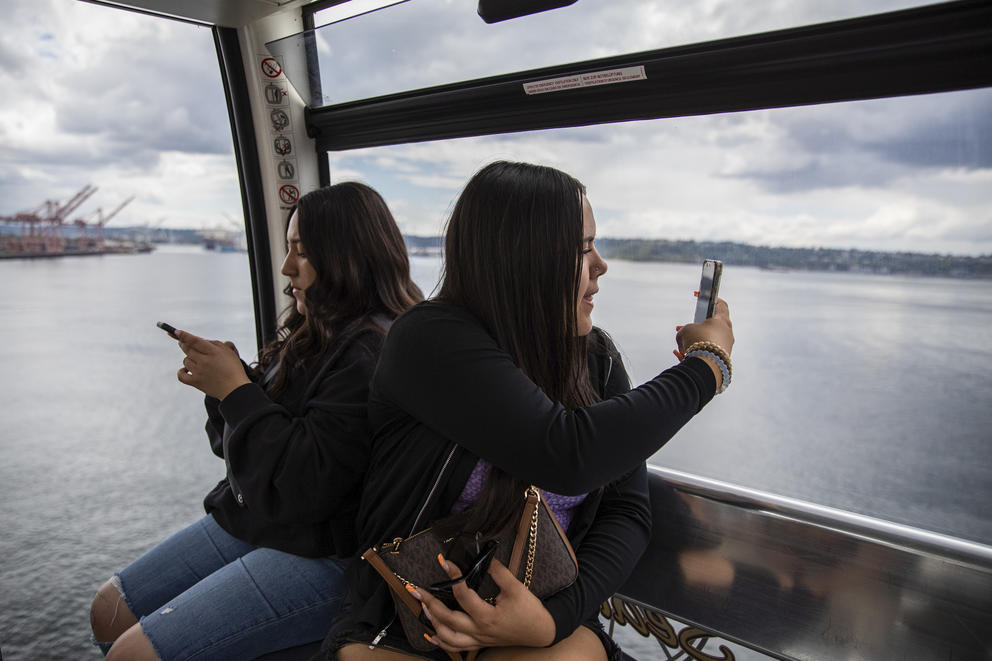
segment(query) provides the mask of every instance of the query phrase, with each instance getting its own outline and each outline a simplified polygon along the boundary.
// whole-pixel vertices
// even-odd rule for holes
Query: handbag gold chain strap
[[[538,502],[535,506],[532,514],[528,538],[528,548],[523,585],[529,590],[532,579],[536,553],[536,548],[538,532],[539,504],[541,497],[540,489],[532,485],[525,494],[529,496],[532,491],[535,495]],[[401,544],[405,540],[401,538],[396,538],[392,541],[373,548],[377,551],[389,551],[394,553],[398,552]],[[393,570],[394,575],[403,583],[413,585],[413,582]],[[492,602],[495,596],[485,600]]]
[[[528,493],[532,491],[536,495],[538,503],[534,508],[531,519],[528,544],[528,552],[523,583],[526,588],[530,589],[535,559],[538,529],[539,504],[541,496],[540,490],[536,487],[532,485]]]

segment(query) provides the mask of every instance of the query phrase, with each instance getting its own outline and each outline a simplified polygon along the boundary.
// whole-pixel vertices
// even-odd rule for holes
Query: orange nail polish
[[[700,296],[699,295],[699,291],[697,290],[693,292],[693,296],[696,297]]]
[[[425,639],[429,642],[433,644],[433,640],[431,638],[429,634],[425,633],[423,635]]]
[[[676,327],[676,331],[680,331],[684,326],[680,325],[677,325]]]
[[[437,560],[439,564],[442,568],[443,569],[445,564],[443,556],[440,552],[437,556]]]
[[[405,588],[408,592],[412,592],[411,593],[415,591],[415,589],[412,584],[408,584],[405,584]]]

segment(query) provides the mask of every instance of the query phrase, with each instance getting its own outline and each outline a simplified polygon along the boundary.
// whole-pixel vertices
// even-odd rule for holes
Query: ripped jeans
[[[158,544],[116,575],[120,581],[124,599],[163,661],[184,659],[237,660],[249,659],[270,652],[319,640],[325,636],[345,590],[344,561],[337,558],[308,558],[252,545],[231,536],[208,515]]]

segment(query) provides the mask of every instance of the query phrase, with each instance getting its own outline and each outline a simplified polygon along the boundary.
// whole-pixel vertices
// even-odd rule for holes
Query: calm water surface
[[[0,403],[0,645],[5,659],[101,658],[88,644],[88,608],[93,592],[111,574],[167,534],[201,516],[201,497],[224,475],[223,463],[210,452],[203,430],[202,396],[175,381],[182,353],[153,323],[163,320],[212,338],[233,340],[248,359],[256,352],[247,256],[166,247],[149,254],[0,262]],[[992,544],[992,519],[983,511],[992,495],[992,283],[874,276],[764,272],[727,266],[722,295],[731,302],[736,339],[734,384],[652,459],[654,463]],[[640,383],[673,363],[674,327],[691,317],[698,267],[613,261],[596,300],[595,320],[617,340],[633,380]],[[439,265],[436,259],[414,258],[415,277],[427,292],[434,287]]]

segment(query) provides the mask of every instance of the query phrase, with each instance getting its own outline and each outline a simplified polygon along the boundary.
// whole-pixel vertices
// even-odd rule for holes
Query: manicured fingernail
[[[442,569],[446,569],[445,561],[442,554],[440,552],[437,556],[437,560]]]
[[[698,297],[699,295],[699,291],[697,290],[698,291],[694,291],[693,294],[694,297]]]
[[[432,639],[430,635],[426,633],[423,634],[423,635],[426,640],[432,644],[436,644]]]
[[[427,607],[425,602],[421,601],[422,610],[429,620],[433,621],[432,616],[428,608]]]
[[[680,325],[678,325],[674,328],[676,328],[676,331],[680,331],[684,326]]]
[[[420,594],[412,584],[406,584],[405,587],[407,591],[417,599],[420,600],[421,598]]]
[[[681,360],[681,357],[679,352],[677,351],[679,350],[673,350],[673,354],[678,358]]]

